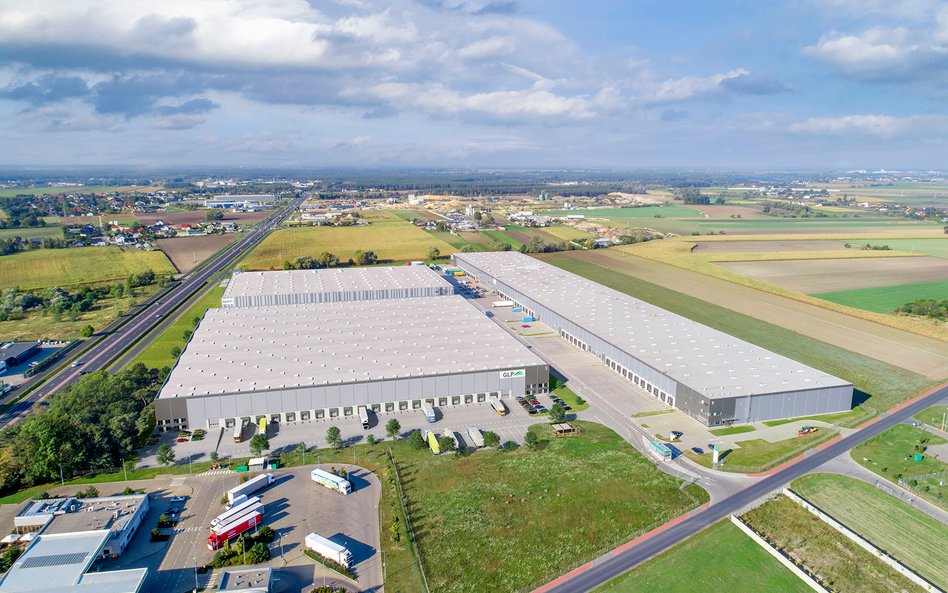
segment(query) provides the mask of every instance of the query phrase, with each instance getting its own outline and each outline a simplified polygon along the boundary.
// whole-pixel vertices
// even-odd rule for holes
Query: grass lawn
[[[948,588],[948,528],[936,520],[878,489],[859,480],[832,474],[811,474],[798,479],[792,485],[793,490],[943,590]]]
[[[160,251],[145,252],[135,249],[124,250],[117,247],[84,247],[68,249],[41,249],[0,257],[0,286],[17,287],[22,289],[45,288],[55,286],[65,287],[111,281],[124,281],[129,275],[151,269],[157,274],[176,274],[175,270],[165,255]]]
[[[63,229],[58,225],[48,225],[43,227],[24,227],[18,228],[0,229],[0,239],[5,239],[19,236],[24,239],[41,238],[52,238],[63,239]]]
[[[943,429],[943,423],[945,420],[945,414],[948,414],[948,405],[935,405],[914,415],[914,418],[920,422],[924,423],[939,429]]]
[[[443,257],[455,252],[457,248],[389,212],[375,211],[364,211],[362,216],[372,223],[365,226],[339,227],[303,227],[279,230],[272,233],[252,251],[238,266],[243,270],[254,270],[282,269],[283,262],[303,256],[315,257],[324,251],[332,253],[344,261],[354,256],[356,251],[374,251],[380,259],[395,262],[426,259],[426,253],[429,248],[436,247]]]
[[[660,591],[679,593],[758,593],[763,592],[802,593],[811,591],[809,587],[727,519],[688,539],[655,558],[596,589],[596,593],[654,593]]]
[[[900,478],[908,480],[912,476],[948,471],[948,464],[925,452],[923,460],[919,462],[914,460],[915,449],[923,440],[925,447],[947,443],[946,439],[909,425],[899,424],[856,447],[851,452],[852,458],[868,469],[890,481],[897,483]],[[948,486],[940,486],[941,478],[917,482],[917,487],[923,490],[927,496],[948,510]]]
[[[890,593],[896,591],[921,592],[920,588],[854,542],[844,537],[829,525],[815,517],[800,505],[785,497],[781,496],[742,516],[746,522],[792,558],[801,563],[825,585],[840,593]]]
[[[171,354],[171,348],[177,346],[183,350],[185,345],[183,334],[186,330],[193,330],[192,318],[203,316],[207,309],[220,307],[222,298],[225,288],[217,286],[188,308],[176,321],[157,337],[134,359],[131,364],[140,362],[150,368],[172,367],[177,360]]]
[[[585,231],[571,226],[551,226],[542,228],[542,231],[564,241],[582,241],[590,238],[594,238],[595,236]]]
[[[816,340],[795,332],[690,296],[599,266],[571,258],[563,254],[550,254],[540,258],[547,262],[731,335],[849,381],[868,396],[866,403],[879,411],[886,410],[922,392],[935,383],[925,377],[902,368]]]
[[[568,568],[622,542],[641,530],[670,519],[708,498],[702,489],[679,490],[680,481],[662,472],[615,433],[604,426],[583,422],[581,436],[553,439],[546,423],[531,427],[545,443],[538,452],[522,447],[512,452],[486,450],[463,456],[450,455],[433,457],[427,452],[398,447],[396,455],[406,492],[411,501],[412,515],[431,590],[445,593],[466,591],[512,591],[560,574]]]
[[[819,298],[855,308],[882,313],[890,313],[895,311],[899,306],[912,301],[924,299],[942,299],[948,295],[948,279],[938,281],[904,284],[898,285],[813,294],[809,295]]]
[[[849,427],[855,426],[875,414],[871,411],[858,406],[851,410],[843,412],[795,418],[771,420],[762,422],[767,426],[772,427],[794,422],[800,422],[810,420],[822,421],[831,424],[838,424],[842,426]]]
[[[754,439],[736,442],[739,448],[720,451],[720,460],[725,463],[720,469],[727,471],[743,472],[764,471],[782,462],[790,459],[796,454],[800,453],[810,445],[814,445],[826,439],[829,434],[836,434],[824,428],[817,428],[816,432],[779,441],[771,442],[760,439]],[[700,455],[689,450],[684,453],[689,458],[707,467],[712,467],[712,455],[710,451]]]
[[[588,408],[590,406],[584,399],[582,404],[577,402],[579,396],[568,387],[564,385],[554,389],[553,393],[557,395],[565,401],[572,409],[569,413],[574,414]]]
[[[716,436],[725,436],[755,431],[754,426],[746,425],[734,426],[709,430],[710,433]]]

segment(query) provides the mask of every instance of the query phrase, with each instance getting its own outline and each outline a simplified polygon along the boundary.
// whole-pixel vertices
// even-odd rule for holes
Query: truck
[[[471,426],[467,426],[467,432],[475,448],[480,448],[484,446],[484,441],[482,432],[477,427]]]
[[[426,416],[427,422],[432,423],[436,422],[436,417],[434,408],[426,402],[421,403],[421,409]]]
[[[259,525],[262,520],[262,514],[258,512],[254,512],[242,516],[227,524],[221,525],[212,529],[207,541],[208,549],[212,551],[216,550],[241,534]]]
[[[495,396],[490,396],[489,401],[490,405],[494,408],[498,416],[503,416],[507,415],[508,411],[506,405],[501,401],[499,397]]]
[[[368,412],[366,406],[358,406],[357,411],[362,424],[363,429],[369,429],[369,419]]]
[[[321,485],[346,495],[350,494],[352,490],[350,482],[346,479],[318,468],[311,471],[311,480]]]
[[[425,431],[425,439],[433,455],[439,455],[441,451],[437,436],[434,432],[430,431]]]
[[[236,499],[242,495],[247,496],[274,483],[274,476],[270,473],[261,474],[231,489],[227,493],[227,499],[229,503],[233,504]]]
[[[492,307],[513,307],[515,303],[513,301],[507,300],[502,300],[498,301],[495,301],[492,303]]]
[[[212,529],[218,526],[230,523],[244,515],[254,512],[258,512],[262,515],[265,515],[265,508],[259,497],[252,497],[232,507],[212,520],[210,524]]]
[[[330,540],[315,533],[311,533],[306,536],[304,541],[307,548],[317,554],[341,565],[348,569],[351,567],[352,559],[352,555],[345,547],[335,543]]]
[[[258,434],[266,436],[267,422],[266,418],[261,417],[258,422]]]
[[[233,435],[233,443],[237,444],[241,443],[243,438],[243,431],[247,423],[243,420],[239,420],[235,425]]]
[[[522,318],[522,323],[531,323],[536,321],[536,318],[532,316],[526,316]]]

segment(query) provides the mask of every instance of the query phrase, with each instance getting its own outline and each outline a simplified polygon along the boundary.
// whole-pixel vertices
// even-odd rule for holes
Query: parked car
[[[169,502],[174,503],[184,502],[188,499],[187,498],[186,496],[174,496],[169,499]]]

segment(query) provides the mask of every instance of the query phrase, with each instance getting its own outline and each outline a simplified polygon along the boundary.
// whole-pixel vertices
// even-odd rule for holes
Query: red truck
[[[256,511],[237,518],[230,523],[213,528],[209,536],[207,545],[209,550],[213,551],[221,547],[232,539],[258,525],[261,523],[263,515]]]

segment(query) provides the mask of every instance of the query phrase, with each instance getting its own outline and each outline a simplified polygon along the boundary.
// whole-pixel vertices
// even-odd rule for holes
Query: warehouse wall
[[[316,293],[294,293],[236,296],[224,296],[222,300],[222,307],[242,307],[284,305],[295,305],[313,303],[348,302],[353,301],[398,299],[420,297],[446,296],[455,294],[454,287],[445,283],[446,286],[405,288],[389,288],[373,290],[340,291]]]

